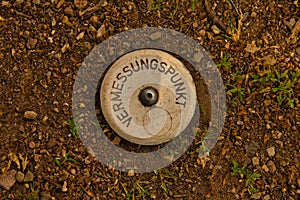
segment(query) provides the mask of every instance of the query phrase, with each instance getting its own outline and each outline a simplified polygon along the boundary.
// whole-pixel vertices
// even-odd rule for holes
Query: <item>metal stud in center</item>
[[[149,87],[148,87],[144,89],[140,92],[139,97],[139,99],[144,106],[148,107],[152,106],[157,103],[158,99],[158,92],[155,88]]]

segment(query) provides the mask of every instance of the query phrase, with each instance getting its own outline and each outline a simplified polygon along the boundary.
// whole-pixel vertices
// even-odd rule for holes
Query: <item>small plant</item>
[[[140,183],[139,179],[134,185],[135,189],[135,190],[142,199],[146,199],[146,195],[150,195],[150,193],[144,188],[143,187]]]
[[[199,145],[194,151],[188,152],[188,154],[192,154],[197,153],[199,154],[201,151],[201,154],[205,154],[205,153],[210,151],[210,149],[207,142],[209,139],[213,139],[209,137],[205,134],[204,134],[206,131],[202,129],[198,128],[197,129],[195,132],[195,137],[199,138],[201,140],[197,142],[194,144]]]
[[[250,193],[250,194],[254,194],[258,192],[259,192],[259,190],[255,188],[255,180],[259,178],[261,176],[260,174],[256,172],[252,172],[246,169],[246,165],[244,165],[241,167],[239,167],[239,164],[235,161],[233,161],[233,166],[231,174],[231,176],[239,176],[243,179],[245,179],[245,185],[248,189]]]
[[[157,1],[156,5],[155,2],[152,0],[151,6],[152,4],[152,10],[159,10],[164,8],[165,7],[160,4],[164,1],[162,0],[157,0]]]
[[[72,134],[74,138],[78,139],[79,135],[78,137],[78,133],[77,128],[75,124],[75,120],[74,118],[70,120],[65,120],[64,122],[68,125],[70,129],[69,129]]]
[[[142,183],[140,180],[137,180],[137,181],[133,183],[133,186],[131,190],[129,192],[127,189],[125,185],[121,183],[121,187],[122,186],[125,193],[126,199],[128,200],[135,199],[135,197],[138,197],[144,199],[142,200],[147,199],[146,196],[151,194],[142,186],[143,181]]]
[[[169,169],[158,169],[160,170],[155,170],[154,172],[157,177],[160,181],[161,183],[161,187],[163,191],[165,194],[169,194],[169,192],[166,184],[164,183],[168,180],[166,179],[172,179],[172,181],[176,181],[176,177],[173,172],[168,170]]]
[[[259,82],[261,85],[261,93],[267,91],[265,87],[268,86],[271,88],[271,92],[275,94],[276,95],[276,99],[278,103],[280,106],[285,104],[291,107],[292,108],[294,108],[294,89],[293,91],[294,86],[298,81],[298,73],[300,72],[295,71],[285,70],[284,72],[280,72],[275,69],[273,70],[269,70],[265,73],[261,74],[251,74],[252,82],[253,83]]]
[[[244,92],[245,89],[241,87],[237,86],[232,86],[232,89],[228,90],[232,93],[236,93],[240,101],[242,101],[243,100]]]
[[[37,189],[35,189],[34,184],[34,182],[31,182],[30,185],[30,194],[27,199],[30,200],[38,200],[39,198],[39,190]]]
[[[66,153],[62,162],[61,162],[59,158],[55,158],[55,161],[57,165],[59,165],[65,162],[68,162],[69,161],[74,163],[77,164],[77,161],[72,158],[69,157],[70,152]]]
[[[234,60],[229,56],[230,55],[225,54],[224,55],[221,59],[219,64],[215,65],[220,68],[223,67],[224,67],[226,71],[230,71],[229,70],[232,66],[231,62]]]
[[[66,154],[64,158],[64,161],[70,161],[76,164],[77,164],[77,161],[72,158],[69,157],[70,152],[66,153]]]
[[[192,0],[192,11],[195,11],[195,6],[198,0]]]
[[[225,69],[225,73],[227,73],[227,79],[225,83],[225,88],[229,93],[228,97],[229,101],[230,102],[236,104],[236,103],[235,99],[232,99],[230,98],[231,94],[236,94],[236,97],[237,95],[239,101],[242,102],[243,100],[244,93],[245,89],[241,86],[244,82],[245,76],[239,71],[237,71],[233,72],[233,68],[232,64],[233,60],[228,54],[224,54],[220,61],[219,65],[218,63],[217,66],[219,68],[223,68]]]

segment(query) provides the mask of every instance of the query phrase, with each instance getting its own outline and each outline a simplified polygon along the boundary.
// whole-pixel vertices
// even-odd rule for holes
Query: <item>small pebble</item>
[[[24,173],[23,173],[19,171],[18,171],[16,175],[16,180],[19,182],[23,182],[25,176]]]
[[[71,174],[75,175],[76,174],[76,170],[75,169],[71,169],[70,173],[71,171]]]
[[[64,12],[65,14],[73,16],[74,14],[74,12],[72,8],[70,7],[66,7],[64,10]]]
[[[74,5],[79,9],[81,9],[85,7],[86,5],[87,7],[88,1],[86,0],[74,0]]]
[[[258,166],[259,164],[259,158],[257,157],[253,157],[252,160],[252,162],[254,166]]]
[[[128,176],[134,176],[134,170],[132,169],[128,171]]]
[[[259,193],[252,194],[250,198],[253,199],[260,199],[262,194],[262,192],[257,192]]]
[[[37,115],[37,113],[33,111],[26,111],[24,114],[24,118],[33,120],[36,119]]]
[[[265,165],[263,165],[262,168],[264,171],[268,172],[269,170],[267,166]]]
[[[22,132],[26,131],[25,130],[24,126],[22,125],[19,126],[19,131]]]
[[[93,15],[90,19],[89,21],[93,23],[95,23],[99,21],[98,17],[96,16],[98,15]]]
[[[45,125],[48,119],[48,116],[47,115],[43,117],[42,121]]]
[[[55,113],[59,113],[59,109],[58,108],[54,108],[53,110]]]
[[[269,169],[269,170],[271,173],[275,173],[276,169],[276,167],[275,163],[271,160],[270,159],[267,163],[267,165]]]
[[[100,38],[104,35],[106,31],[105,26],[103,23],[99,29],[98,29],[96,37],[99,38]]]
[[[34,49],[35,48],[38,41],[36,40],[38,39],[30,38],[27,40],[26,47],[29,49]]]
[[[36,145],[35,145],[34,141],[30,141],[32,142],[29,142],[29,148],[34,149]]]
[[[217,35],[221,33],[221,30],[215,25],[214,24],[211,28],[213,33]]]
[[[40,0],[32,0],[32,3],[38,5],[40,4]]]
[[[297,54],[300,55],[300,47],[297,47],[296,50]]]
[[[78,35],[76,38],[76,40],[79,40],[83,38],[85,33],[86,32],[82,32],[79,34]]]
[[[275,147],[273,146],[267,149],[267,154],[268,152],[269,157],[271,157],[275,155]]]
[[[237,121],[237,125],[243,125],[243,122],[241,121]]]
[[[149,36],[151,40],[157,40],[161,38],[161,32],[156,32],[154,33]]]
[[[204,37],[206,33],[205,30],[200,30],[199,33],[200,36],[203,37]]]
[[[67,192],[68,188],[67,190],[67,182],[65,180],[62,187],[62,192]]]
[[[15,176],[17,172],[16,170],[12,170],[8,171],[4,176],[3,174],[0,178],[0,186],[7,190],[11,190],[9,189],[14,185],[16,181]]]
[[[25,182],[29,182],[33,181],[34,177],[34,174],[30,171],[28,171],[25,176],[23,181]]]

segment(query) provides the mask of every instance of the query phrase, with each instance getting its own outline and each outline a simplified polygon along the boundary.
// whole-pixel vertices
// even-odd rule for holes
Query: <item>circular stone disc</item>
[[[105,118],[112,129],[125,139],[131,142],[144,145],[156,145],[169,141],[181,133],[189,124],[194,114],[197,100],[195,84],[189,70],[179,60],[167,53],[162,51],[150,49],[139,50],[126,54],[117,60],[109,69],[105,75],[101,87],[100,96],[101,108]],[[150,106],[145,105],[141,100],[140,95],[144,92],[149,92],[150,97],[156,98]]]

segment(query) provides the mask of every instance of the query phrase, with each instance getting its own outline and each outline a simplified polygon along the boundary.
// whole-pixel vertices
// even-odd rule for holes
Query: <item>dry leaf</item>
[[[29,163],[28,159],[27,161],[27,157],[26,155],[24,159],[22,155],[23,154],[19,154],[19,159],[20,159],[22,164],[22,168],[23,172],[24,172],[26,168]]]
[[[260,50],[260,48],[256,46],[255,41],[251,41],[253,42],[251,44],[247,44],[247,47],[245,49],[247,52],[254,53]]]
[[[271,66],[275,65],[277,61],[276,58],[275,58],[271,55],[267,55],[269,56],[265,56],[265,57],[261,59],[264,60],[264,65],[267,66]]]
[[[208,152],[203,156],[199,156],[197,160],[197,163],[201,165],[203,169],[205,167],[206,163],[206,162],[210,160],[209,156],[209,152]]]
[[[18,158],[17,155],[16,155],[13,153],[9,153],[9,155],[8,155],[10,160],[16,163],[18,169],[21,169],[21,166]]]
[[[13,161],[9,160],[8,163],[7,167],[5,168],[6,167],[2,168],[1,172],[2,170],[2,174],[6,174],[6,172],[10,169],[11,163]]]

